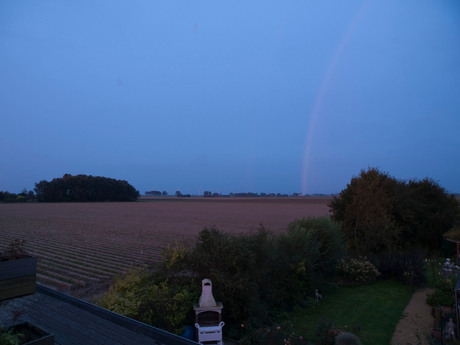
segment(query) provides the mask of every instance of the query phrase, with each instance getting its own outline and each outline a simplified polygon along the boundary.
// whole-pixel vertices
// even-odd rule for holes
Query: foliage
[[[204,228],[200,233],[194,245],[178,244],[171,246],[165,250],[162,263],[155,273],[135,272],[123,279],[116,281],[107,295],[103,297],[101,304],[117,312],[140,319],[145,322],[150,322],[152,314],[149,310],[163,310],[158,315],[167,316],[164,310],[175,310],[180,304],[174,304],[175,299],[183,301],[182,305],[185,309],[174,312],[184,322],[187,310],[192,311],[191,306],[198,301],[202,278],[210,278],[213,283],[213,293],[216,300],[224,304],[223,317],[226,323],[225,331],[233,338],[241,338],[251,329],[262,329],[272,324],[282,312],[289,311],[295,306],[305,306],[314,294],[314,289],[329,291],[334,284],[338,262],[343,252],[343,244],[339,226],[328,218],[301,219],[291,224],[287,233],[280,235],[273,235],[262,227],[256,231],[247,234],[233,235],[221,232],[215,228]],[[166,329],[177,329],[180,320],[168,320]],[[161,320],[155,318],[153,325],[159,325]],[[242,321],[248,326],[240,327]]]
[[[352,178],[346,189],[342,190],[339,196],[335,196],[330,205],[333,219],[341,223],[343,232],[347,243],[348,250],[356,256],[362,256],[372,253],[378,253],[393,250],[397,244],[394,239],[398,239],[400,230],[393,215],[393,210],[400,185],[397,180],[384,173],[376,169],[370,169],[367,171],[362,170],[360,176]]]
[[[139,196],[139,192],[126,181],[103,177],[87,175],[79,175],[73,176],[69,174],[65,174],[62,178],[55,178],[50,182],[43,180],[35,184],[35,190],[38,200],[47,202],[76,201],[135,201]]]
[[[316,337],[319,343],[317,344],[322,345],[334,345],[336,337],[342,334],[344,332],[339,328],[337,328],[334,324],[334,323],[329,320],[322,320],[322,322],[318,325],[316,333]]]
[[[343,332],[343,333],[337,336],[335,340],[335,345],[361,345],[361,341],[359,339],[355,334],[347,332]]]
[[[262,228],[256,233],[236,236],[222,233],[215,228],[204,228],[199,235],[195,247],[191,249],[185,259],[185,266],[197,277],[196,286],[200,286],[200,280],[206,277],[212,280],[215,298],[228,307],[223,310],[227,322],[237,324],[253,315],[264,315],[268,312],[257,302],[258,297],[264,294],[262,282],[266,282],[270,267],[267,263],[270,258],[269,250],[271,238],[268,232]]]
[[[134,270],[124,277],[118,277],[114,282],[107,293],[100,298],[98,304],[107,309],[126,316],[146,322],[160,328],[179,334],[189,318],[191,311],[191,307],[197,300],[197,294],[191,291],[184,289],[182,285],[166,280],[156,274],[150,272],[138,270]]]
[[[437,281],[437,285],[434,292],[432,294],[428,294],[426,299],[427,304],[433,307],[444,306],[449,306],[454,305],[455,301],[455,292],[454,292],[457,279],[456,275],[452,275],[444,279],[440,279]]]
[[[27,192],[25,189],[23,192],[18,194],[0,191],[0,202],[7,203],[23,203],[33,199],[35,197],[34,196],[33,192]]]
[[[421,181],[409,181],[407,185],[407,190],[408,198],[412,204],[410,208],[412,215],[406,223],[406,226],[412,230],[407,235],[415,237],[416,243],[427,249],[437,250],[442,247],[443,234],[459,223],[459,218],[460,206],[457,198],[453,194],[449,194],[433,180],[427,178]]]
[[[271,275],[270,306],[288,311],[290,306],[305,302],[309,296],[314,296],[315,289],[328,290],[334,287],[334,282],[338,272],[337,265],[344,254],[343,239],[338,224],[326,217],[318,218],[304,218],[296,220],[289,225],[287,233],[278,235],[275,243],[274,260],[271,266]]]
[[[425,261],[424,259],[425,253],[419,250],[418,251],[414,251],[398,253],[394,253],[382,254],[376,258],[378,268],[384,278],[389,279],[395,279],[415,287],[419,287],[425,283],[425,277],[424,273],[425,267]]]
[[[420,181],[412,180],[408,182],[398,180],[374,168],[370,168],[366,171],[362,170],[358,177],[353,177],[347,187],[338,196],[334,197],[330,205],[333,219],[341,223],[348,249],[354,256],[375,255],[382,253],[413,249],[420,246],[431,251],[439,251],[442,247],[442,235],[458,223],[459,219],[459,203],[455,196],[448,193],[433,180],[427,179]]]
[[[426,287],[431,288],[436,288],[439,279],[442,279],[441,274],[442,266],[443,264],[441,259],[439,258],[425,258],[425,264],[426,270],[425,274],[426,280]]]
[[[1,329],[0,327],[0,345],[19,345],[20,341],[20,335],[13,333],[15,332],[11,329]]]
[[[369,261],[365,257],[353,258],[347,257],[349,258],[341,258],[339,265],[339,269],[342,279],[346,282],[367,282],[375,280],[380,274],[376,267]]]
[[[2,253],[0,253],[0,260],[13,260],[21,258],[27,257],[28,255],[24,248],[24,240],[16,239],[8,245],[6,250]]]
[[[197,277],[207,277],[211,279],[215,288],[215,296],[227,306],[225,316],[229,323],[239,325],[242,319],[256,326],[263,326],[279,315],[279,311],[289,311],[293,306],[304,305],[314,293],[315,289],[329,289],[333,283],[337,269],[337,264],[343,253],[343,244],[340,229],[336,223],[327,218],[304,218],[296,221],[289,225],[287,233],[274,236],[262,227],[256,232],[235,236],[221,233],[215,228],[203,230],[200,234],[196,245],[186,258],[187,266]]]

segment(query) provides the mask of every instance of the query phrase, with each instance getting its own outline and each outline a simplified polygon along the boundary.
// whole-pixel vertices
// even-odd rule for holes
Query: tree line
[[[50,181],[43,180],[35,184],[35,190],[37,201],[50,202],[76,202],[99,201],[136,201],[140,194],[132,185],[130,185],[127,181],[104,177],[87,175],[74,175],[66,174],[61,178],[55,178]]]

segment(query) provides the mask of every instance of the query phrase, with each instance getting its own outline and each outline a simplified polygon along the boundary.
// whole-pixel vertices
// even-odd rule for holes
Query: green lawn
[[[376,282],[360,285],[340,288],[334,295],[324,296],[319,305],[304,312],[296,314],[292,319],[297,334],[302,335],[308,339],[314,339],[317,327],[324,318],[333,322],[338,328],[345,329],[345,324],[350,329],[359,325],[360,330],[355,332],[359,337],[363,345],[388,345],[396,325],[402,316],[403,311],[415,290],[396,281],[381,280]]]

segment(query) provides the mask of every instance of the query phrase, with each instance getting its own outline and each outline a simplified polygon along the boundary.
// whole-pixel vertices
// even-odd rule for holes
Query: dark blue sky
[[[60,177],[65,173],[96,175],[126,180],[142,193],[153,189],[196,194],[208,190],[215,192],[337,193],[362,169],[377,167],[400,179],[432,177],[450,192],[460,192],[460,2],[456,0],[378,0],[226,1],[125,1],[1,0],[0,5],[0,189],[18,193],[24,188],[33,189],[35,182]]]

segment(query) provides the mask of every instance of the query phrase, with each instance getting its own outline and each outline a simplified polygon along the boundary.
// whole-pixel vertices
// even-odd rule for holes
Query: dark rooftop
[[[30,322],[50,333],[55,335],[55,344],[66,345],[97,344],[103,345],[132,344],[149,344],[168,345],[177,344],[192,345],[197,343],[137,321],[112,312],[84,301],[56,291],[43,286],[37,285],[37,290],[35,294],[7,300],[0,302],[0,326],[6,327],[22,322]]]

